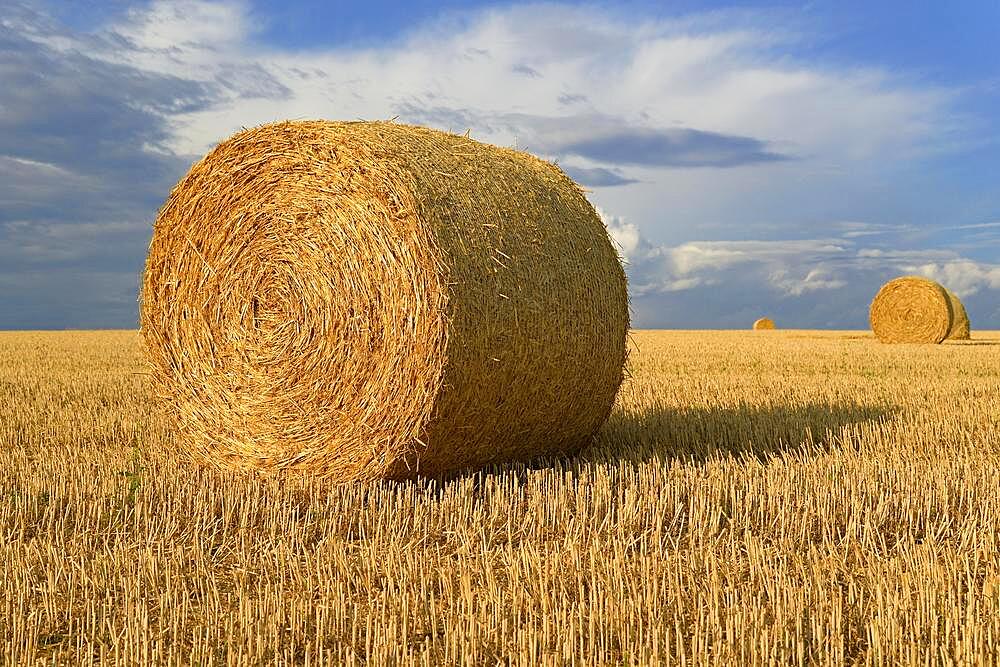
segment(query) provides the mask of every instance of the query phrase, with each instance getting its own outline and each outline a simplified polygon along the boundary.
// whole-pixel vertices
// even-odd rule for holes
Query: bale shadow
[[[900,411],[896,407],[847,403],[835,404],[819,402],[811,404],[762,406],[743,404],[731,406],[681,408],[651,406],[635,411],[616,411],[597,435],[593,444],[582,452],[581,457],[591,459],[620,459],[640,461],[652,458],[698,462],[729,455],[740,457],[750,455],[762,460],[792,452],[800,452],[806,455],[819,455],[832,449],[844,427],[866,424],[875,425],[888,421]]]
[[[549,456],[513,463],[497,463],[481,469],[460,471],[433,479],[424,478],[425,482],[448,485],[455,482],[471,482],[473,489],[480,488],[488,477],[501,476],[509,483],[524,485],[533,473],[542,471],[575,478],[588,466],[624,463],[636,465],[651,461],[667,465],[677,462],[700,464],[730,456],[738,459],[749,456],[762,461],[788,454],[806,457],[821,456],[835,449],[843,428],[857,425],[877,426],[891,420],[901,410],[892,406],[877,406],[854,403],[835,404],[815,403],[795,406],[750,406],[679,408],[651,406],[635,411],[616,409],[590,445],[573,456]]]

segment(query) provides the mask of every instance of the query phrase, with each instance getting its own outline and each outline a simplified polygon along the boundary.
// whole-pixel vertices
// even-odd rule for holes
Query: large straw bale
[[[433,130],[384,122],[301,121],[271,124],[237,133],[197,162],[173,190],[157,217],[142,286],[141,330],[155,382],[177,429],[177,441],[199,460],[234,469],[309,471],[336,480],[410,477],[579,450],[606,419],[623,376],[628,318],[625,274],[605,228],[579,188],[558,167],[523,153]]]
[[[774,322],[771,318],[763,317],[756,320],[753,324],[753,330],[774,330],[776,327]]]
[[[883,285],[870,305],[870,321],[874,334],[882,343],[939,343],[945,340],[951,330],[954,318],[951,301],[946,290],[936,282],[919,276],[904,276],[892,280]]]
[[[947,337],[948,340],[971,340],[971,331],[970,322],[965,308],[958,296],[945,288],[952,306],[953,316],[953,321],[951,329]]]

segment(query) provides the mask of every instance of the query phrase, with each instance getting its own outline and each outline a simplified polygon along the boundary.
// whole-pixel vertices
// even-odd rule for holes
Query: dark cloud
[[[286,99],[292,95],[292,91],[261,66],[255,63],[236,65],[227,64],[219,67],[216,80],[220,86],[233,93],[239,98],[246,99]],[[299,70],[300,75],[304,73]]]
[[[478,113],[465,109],[458,109],[447,107],[430,107],[416,103],[412,100],[394,105],[393,110],[401,122],[427,125],[450,131],[470,129],[475,133],[492,133],[500,129],[498,125],[490,121],[487,115]]]
[[[578,103],[583,103],[588,101],[588,97],[586,95],[578,94],[561,94],[557,99],[558,102],[563,105],[570,105]]]
[[[207,106],[208,93],[200,84],[92,59],[75,51],[59,52],[38,42],[22,38],[11,29],[0,26],[0,73],[5,85],[0,90],[0,104],[5,112],[0,117],[0,155],[48,164],[91,178],[130,176],[133,187],[138,179],[156,179],[168,172],[175,174],[179,161],[162,147],[169,134],[164,114],[194,111]]]
[[[81,51],[92,38],[69,40],[45,17],[23,8],[0,29],[0,230],[0,328],[44,326],[135,326],[135,279],[141,267],[156,211],[191,162],[191,157],[174,155],[165,146],[170,134],[167,115],[204,109],[214,93],[202,84],[94,59]],[[58,36],[77,45],[80,50],[55,48],[47,43]],[[43,270],[45,280],[27,278]],[[59,304],[68,300],[75,306],[64,308]],[[86,276],[103,275],[97,283]]]
[[[599,114],[583,114],[560,117],[545,117],[522,114],[507,114],[502,117],[510,127],[522,127],[529,131],[534,149],[556,156],[574,156],[608,164],[654,167],[732,167],[785,160],[790,157],[770,150],[764,142],[753,138],[684,128],[662,128],[635,124],[623,119]]]
[[[584,138],[552,146],[553,152],[614,164],[660,167],[732,167],[750,164],[786,160],[786,156],[767,150],[766,145],[757,139],[688,129],[660,129],[629,127],[623,127],[617,131],[606,135]]]
[[[412,104],[403,104],[396,107],[401,116],[409,121],[444,127],[466,127],[490,133],[504,131],[513,134],[528,151],[551,158],[578,157],[609,165],[669,168],[734,167],[788,160],[793,157],[771,150],[766,143],[754,138],[685,128],[662,128],[636,124],[624,119],[601,114],[579,114],[560,116],[544,116],[516,113],[496,114],[444,107],[422,107]]]
[[[511,67],[511,71],[515,73],[527,76],[531,78],[541,78],[541,73],[537,70],[525,64],[518,64]]]
[[[625,177],[617,170],[602,168],[588,168],[562,164],[560,166],[565,173],[582,185],[596,187],[610,187],[630,184],[639,182],[637,180]]]

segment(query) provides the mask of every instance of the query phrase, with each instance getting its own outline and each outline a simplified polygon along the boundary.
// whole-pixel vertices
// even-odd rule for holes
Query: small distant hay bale
[[[170,194],[155,223],[141,290],[141,332],[154,381],[176,431],[176,444],[201,461],[232,469],[307,472],[338,481],[410,478],[547,455],[574,453],[586,445],[607,417],[622,379],[629,319],[625,273],[604,225],[577,185],[557,167],[527,154],[428,129],[383,122],[300,121],[271,124],[237,133],[196,163]]]
[[[753,330],[774,330],[776,327],[774,322],[771,318],[763,317],[756,320],[753,324]]]
[[[881,288],[870,305],[870,324],[875,335],[882,343],[940,343],[948,337],[954,321],[952,302],[946,290],[936,282],[919,276],[903,276],[890,281]]]
[[[970,322],[965,308],[960,299],[952,292],[945,287],[951,303],[953,314],[953,321],[951,329],[946,340],[971,340],[971,331]]]

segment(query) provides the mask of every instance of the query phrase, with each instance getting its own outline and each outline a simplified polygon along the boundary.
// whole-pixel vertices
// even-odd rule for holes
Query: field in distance
[[[930,346],[881,346],[866,332],[789,331],[639,331],[632,334],[630,373],[611,418],[592,446],[576,458],[502,467],[442,484],[427,482],[330,487],[312,479],[264,480],[198,468],[181,460],[152,404],[133,332],[0,333],[0,657],[3,664],[646,664],[684,660],[684,664],[998,664],[1000,652],[1000,333],[974,332],[972,341]]]

